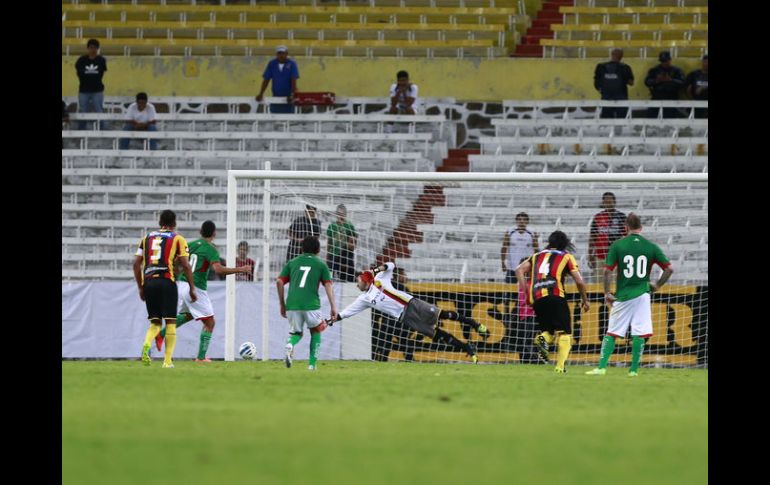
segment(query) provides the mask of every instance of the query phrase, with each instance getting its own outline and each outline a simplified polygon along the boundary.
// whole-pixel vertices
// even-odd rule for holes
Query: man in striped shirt
[[[487,327],[470,318],[458,314],[457,312],[442,310],[405,292],[397,290],[392,286],[391,281],[395,264],[390,261],[370,271],[365,271],[357,275],[357,286],[363,293],[352,303],[338,314],[336,319],[327,320],[328,324],[353,316],[368,308],[373,308],[388,314],[392,316],[413,330],[432,339],[437,342],[442,342],[468,354],[475,364],[478,360],[475,347],[469,342],[462,342],[452,335],[439,328],[439,321],[445,319],[453,320],[471,325],[484,338],[488,338],[489,334]]]
[[[188,261],[189,253],[187,242],[182,236],[174,232],[176,225],[176,214],[170,210],[164,210],[159,217],[160,228],[148,234],[140,240],[133,265],[134,276],[137,283],[141,300],[145,301],[150,324],[145,337],[141,358],[145,365],[150,365],[149,351],[152,342],[161,330],[162,321],[166,323],[166,347],[163,368],[173,368],[172,358],[176,340],[176,316],[178,292],[174,279],[174,264],[178,261],[188,282],[193,280],[192,269]],[[198,299],[194,286],[189,286],[189,298],[192,303]]]
[[[547,362],[549,355],[548,345],[556,343],[558,348],[555,372],[560,373],[566,372],[565,363],[571,348],[571,326],[570,311],[565,297],[564,280],[567,274],[571,275],[577,284],[581,297],[581,305],[584,312],[589,310],[586,288],[573,255],[568,252],[575,250],[565,233],[555,230],[549,237],[546,249],[533,255],[516,268],[517,281],[526,281],[527,275],[531,273],[527,293],[529,303],[533,306],[541,333],[535,337],[535,343],[542,359]]]

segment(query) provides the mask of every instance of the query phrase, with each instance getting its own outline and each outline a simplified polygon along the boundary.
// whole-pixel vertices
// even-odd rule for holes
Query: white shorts
[[[632,336],[648,337],[652,336],[653,332],[651,313],[651,302],[649,293],[645,293],[633,299],[622,302],[614,301],[609,317],[608,334],[614,336],[624,338],[630,325]]]
[[[291,333],[301,333],[303,330],[303,325],[310,329],[314,328],[321,323],[323,318],[320,309],[319,310],[303,311],[293,311],[291,310],[287,311],[287,316],[289,323]]]
[[[184,281],[177,281],[178,299],[178,313],[190,313],[194,319],[199,320],[214,316],[213,306],[206,290],[196,289],[197,300],[194,302],[190,301],[189,288],[189,283]]]

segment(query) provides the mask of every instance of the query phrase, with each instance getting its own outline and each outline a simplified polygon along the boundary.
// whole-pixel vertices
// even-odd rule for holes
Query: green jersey
[[[320,299],[318,295],[319,286],[321,282],[332,281],[329,269],[325,262],[313,254],[305,253],[288,261],[278,277],[285,283],[289,282],[289,289],[286,304],[286,310],[304,311],[320,309]]]
[[[213,245],[203,239],[199,239],[189,243],[189,262],[192,269],[194,286],[202,290],[207,290],[207,283],[210,270],[213,263],[220,261],[220,255]],[[183,273],[179,278],[180,281],[188,281]]]
[[[604,265],[609,269],[614,269],[618,266],[616,289],[615,295],[618,301],[628,301],[650,291],[649,279],[653,263],[665,268],[670,264],[668,259],[657,245],[649,241],[639,234],[631,234],[613,243],[610,247]]]
[[[328,239],[328,245],[327,249],[329,254],[336,255],[340,254],[341,249],[348,249],[348,237],[357,237],[356,231],[353,225],[347,221],[339,225],[336,221],[329,224],[326,232]]]

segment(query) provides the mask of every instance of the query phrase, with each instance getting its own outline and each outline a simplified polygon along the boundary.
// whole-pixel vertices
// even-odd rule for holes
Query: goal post
[[[277,311],[275,279],[291,254],[290,228],[307,231],[321,240],[320,259],[334,263],[332,277],[339,311],[359,295],[351,273],[385,261],[395,262],[394,286],[441,309],[467,317],[464,321],[441,320],[442,328],[464,342],[474,342],[482,362],[532,362],[531,336],[536,326],[519,294],[519,285],[506,280],[505,261],[516,254],[511,245],[503,256],[503,236],[516,228],[516,214],[526,213],[533,238],[542,250],[551,231],[563,230],[575,245],[574,254],[589,289],[591,309],[583,314],[576,303],[577,288],[569,277],[564,284],[573,320],[573,349],[568,363],[595,364],[610,310],[604,306],[600,267],[591,269],[588,256],[591,222],[601,208],[602,193],[613,192],[619,212],[639,214],[643,221],[643,235],[659,246],[672,262],[674,275],[652,301],[654,336],[648,339],[643,365],[706,367],[708,340],[708,240],[707,173],[488,173],[271,171],[268,164],[265,170],[228,170],[227,233],[227,264],[234,262],[239,241],[247,241],[253,256],[261,253],[253,282],[238,281],[230,274],[226,280],[225,361],[235,360],[237,345],[248,339],[256,342],[263,360],[280,358],[288,333],[288,323]],[[367,310],[353,318],[343,320],[324,332],[320,359],[410,360],[432,362],[464,362],[466,357],[446,346],[409,330],[384,313]],[[630,339],[620,340],[610,363],[624,365],[630,357]],[[467,318],[489,326],[492,335],[485,339],[467,324]],[[352,244],[351,263],[341,266],[339,245]],[[323,316],[329,316],[325,292],[319,288]],[[298,349],[300,359],[307,354],[307,331]],[[650,281],[655,281],[660,271],[655,268]]]

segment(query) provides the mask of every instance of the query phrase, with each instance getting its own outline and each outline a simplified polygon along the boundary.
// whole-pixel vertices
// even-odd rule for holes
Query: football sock
[[[436,341],[445,343],[453,347],[458,350],[461,350],[469,354],[472,353],[472,347],[467,343],[462,342],[452,335],[441,329],[437,329],[434,338]]]
[[[321,332],[311,332],[310,348],[309,361],[309,365],[316,365],[318,355],[320,347],[321,341]]]
[[[172,357],[176,342],[176,323],[167,323],[171,321],[170,319],[166,324],[165,348],[164,363],[168,364],[172,363]]]
[[[144,345],[151,345],[153,341],[160,331],[161,329],[161,323],[151,323],[146,333]]]
[[[290,334],[288,339],[288,343],[290,343],[294,346],[296,346],[299,341],[301,340],[302,336],[301,332],[300,334]]]
[[[558,337],[557,357],[557,361],[556,368],[564,368],[565,363],[570,351],[571,347],[571,334],[563,334]]]
[[[615,344],[615,337],[610,335],[605,335],[605,336],[602,342],[600,362],[598,367],[601,369],[605,369],[612,354],[614,350]]]
[[[208,332],[205,328],[201,331],[200,338],[198,354],[198,359],[205,359],[206,357],[207,350],[209,346],[212,335],[212,332]]]
[[[641,357],[645,343],[645,339],[643,337],[633,336],[632,339],[632,359],[630,371],[633,372],[637,372],[640,364]]]
[[[553,344],[555,340],[555,337],[549,332],[541,332],[540,336],[541,335],[544,337],[547,344]]]

